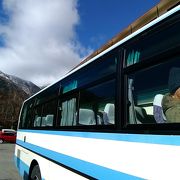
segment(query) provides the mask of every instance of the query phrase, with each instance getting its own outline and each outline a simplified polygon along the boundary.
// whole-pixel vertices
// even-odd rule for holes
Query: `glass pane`
[[[180,19],[179,15],[177,15],[171,19],[165,24],[163,22],[162,27],[159,26],[153,29],[147,33],[140,36],[133,40],[132,39],[130,43],[125,46],[126,52],[126,58],[125,56],[126,61],[126,65],[129,66],[139,62],[145,59],[154,55],[156,55],[172,48],[178,47],[180,44],[180,24],[179,19]]]
[[[106,125],[115,124],[115,80],[111,80],[113,81],[106,82],[93,87],[82,91],[80,97],[79,121],[78,124],[81,125]]]
[[[25,103],[23,109],[21,113],[20,124],[20,128],[31,128],[33,119],[33,106],[34,100],[32,99]]]
[[[71,80],[73,81],[68,81],[68,82],[64,84],[63,91],[63,93],[65,93],[77,88],[78,86],[78,81],[76,80]]]
[[[51,101],[50,101],[44,104],[43,107],[42,119],[41,124],[42,127],[47,126],[53,126],[53,122],[57,119],[55,119],[56,117],[57,105],[57,101],[56,99]]]
[[[49,88],[46,89],[35,97],[36,101],[35,105],[38,105],[44,103],[53,99],[57,97],[59,92],[60,86],[59,82],[55,84],[54,84]]]
[[[27,112],[28,106],[27,104],[28,103],[24,104],[21,114],[20,123],[20,128],[24,128],[25,126],[27,116]]]
[[[176,87],[176,88],[180,87],[180,63],[179,58],[175,58],[163,64],[157,65],[128,75],[128,97],[129,123],[132,124],[156,123],[163,123],[180,122],[180,97],[173,100],[174,93],[172,95],[172,87]],[[176,111],[176,115],[169,117],[168,112],[172,111],[175,107]],[[175,66],[176,72],[173,71],[173,76],[169,74]],[[165,102],[169,105],[164,104],[164,100],[168,97],[166,96],[171,97]]]
[[[117,59],[113,57],[114,58],[103,59],[103,60],[98,62],[94,62],[81,69],[77,72],[70,76],[64,79],[61,84],[62,88],[62,93],[65,93],[70,91],[71,90],[78,88],[102,78],[112,74],[116,72],[116,69]]]

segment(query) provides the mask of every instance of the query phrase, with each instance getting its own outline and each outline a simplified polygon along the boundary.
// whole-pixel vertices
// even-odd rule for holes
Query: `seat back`
[[[163,112],[162,106],[161,102],[162,103],[163,96],[162,94],[158,94],[154,97],[153,106],[153,114],[155,119],[157,123],[166,123],[166,118]]]
[[[53,114],[49,114],[47,115],[46,116],[46,126],[53,126],[53,122],[54,116]]]
[[[41,117],[37,116],[35,119],[34,123],[34,127],[39,127],[41,124]]]
[[[46,116],[42,117],[41,127],[42,125],[42,127],[46,126],[46,117],[44,117]]]
[[[115,108],[114,104],[110,103],[107,103],[104,109],[104,111],[107,115],[109,125],[110,124],[114,124],[115,116],[114,118],[115,112]]]
[[[95,115],[93,111],[94,110],[88,109],[80,109],[79,112],[79,125],[96,125]]]

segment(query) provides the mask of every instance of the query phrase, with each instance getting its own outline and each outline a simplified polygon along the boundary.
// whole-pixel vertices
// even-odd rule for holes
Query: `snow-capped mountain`
[[[11,82],[13,83],[21,89],[28,95],[30,96],[35,93],[39,91],[40,89],[40,88],[31,82],[29,81],[24,80],[18,77],[6,74],[1,71],[0,72],[0,77],[2,77],[6,79],[6,80]]]
[[[41,89],[40,88],[31,82],[27,81],[24,80],[17,77],[6,74],[0,71],[0,127],[9,128],[17,122],[19,115],[20,109],[24,100],[31,96],[33,94],[39,91]]]

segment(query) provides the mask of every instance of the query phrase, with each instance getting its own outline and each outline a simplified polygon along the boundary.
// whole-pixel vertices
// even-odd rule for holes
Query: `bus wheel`
[[[39,165],[35,165],[32,170],[32,171],[30,175],[30,180],[41,180],[41,175]]]
[[[1,140],[0,138],[0,144],[4,143],[3,142],[2,138]]]

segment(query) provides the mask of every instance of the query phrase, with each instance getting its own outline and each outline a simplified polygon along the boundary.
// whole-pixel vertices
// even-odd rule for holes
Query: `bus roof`
[[[25,102],[32,98],[46,89],[52,86],[69,75],[70,75],[93,61],[125,42],[135,36],[152,26],[173,13],[175,12],[170,10],[174,8],[177,12],[179,9],[180,0],[172,0],[174,1],[166,0],[161,0],[161,2],[147,12],[142,16],[139,18],[134,22],[128,26],[128,27],[118,34],[99,49],[94,52],[88,56],[70,71],[60,79],[54,83],[51,84],[38,92],[32,96],[25,100]],[[169,11],[170,14],[166,13]],[[175,8],[176,6],[177,6],[179,7]]]

